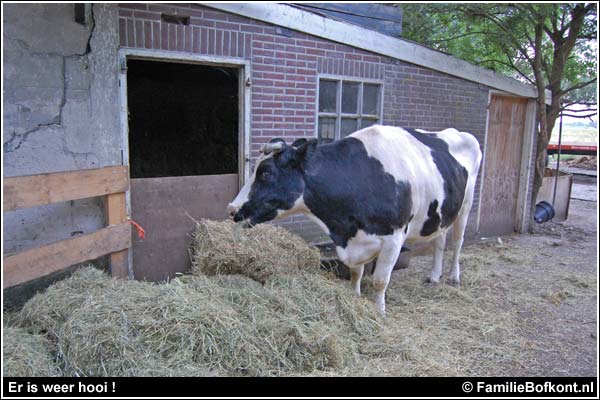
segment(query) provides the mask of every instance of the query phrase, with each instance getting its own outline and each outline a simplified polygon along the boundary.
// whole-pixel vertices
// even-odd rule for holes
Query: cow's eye
[[[268,180],[266,179],[270,178],[271,174],[269,171],[265,171],[263,172],[262,172],[260,176],[262,181]]]

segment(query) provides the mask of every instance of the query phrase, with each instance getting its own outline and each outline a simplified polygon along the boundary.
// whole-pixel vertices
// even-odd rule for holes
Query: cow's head
[[[228,213],[235,222],[246,221],[253,225],[272,220],[280,216],[295,212],[299,208],[304,190],[304,181],[302,171],[304,162],[316,146],[316,140],[298,139],[290,147],[280,137],[272,140],[261,148],[262,155],[257,161],[253,174],[243,187],[237,196],[228,207]]]

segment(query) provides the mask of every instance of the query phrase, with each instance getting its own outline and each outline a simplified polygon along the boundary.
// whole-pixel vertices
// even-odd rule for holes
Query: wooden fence
[[[127,220],[125,193],[129,187],[128,170],[124,165],[104,168],[4,178],[4,212],[67,201],[100,196],[106,196],[106,213],[108,226],[97,231],[28,250],[4,257],[3,276],[3,288],[10,287],[63,269],[75,264],[95,259],[101,256],[110,254],[110,266],[112,275],[118,277],[128,277],[127,266],[128,250],[131,246],[131,228]]]

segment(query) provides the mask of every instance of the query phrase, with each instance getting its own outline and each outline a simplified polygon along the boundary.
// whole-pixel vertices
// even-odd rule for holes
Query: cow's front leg
[[[381,314],[385,314],[385,293],[390,280],[391,274],[400,253],[404,240],[404,234],[397,232],[392,235],[385,237],[383,243],[382,247],[377,259],[375,270],[373,277],[373,283],[375,291],[375,302],[378,309]]]
[[[434,247],[433,268],[430,275],[429,282],[434,283],[439,283],[442,275],[443,269],[443,255],[446,242],[446,233],[444,232],[434,240]]]
[[[351,277],[351,285],[357,296],[361,296],[361,280],[363,275],[364,269],[364,264],[359,264],[361,265],[353,266],[349,266]]]

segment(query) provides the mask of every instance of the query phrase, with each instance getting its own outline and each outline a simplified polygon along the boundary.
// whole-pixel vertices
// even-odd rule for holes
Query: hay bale
[[[61,371],[56,362],[52,350],[52,345],[48,339],[41,335],[30,334],[25,329],[17,327],[5,325],[3,331],[3,375],[6,377],[38,377],[51,376],[49,377],[62,376]]]
[[[310,248],[303,239],[278,226],[263,224],[247,229],[230,221],[218,222],[204,219],[197,222],[192,247],[192,272],[210,275],[243,274],[259,282],[264,283],[268,277],[276,273],[292,273],[303,270],[314,271],[318,269],[320,264],[320,255],[317,249]]]
[[[70,277],[31,299],[19,315],[19,321],[33,331],[44,332],[56,342],[58,358],[66,375],[91,376],[259,376],[290,375],[350,366],[360,355],[359,342],[369,340],[381,330],[376,310],[369,301],[356,298],[348,287],[335,282],[323,274],[271,275],[263,285],[243,275],[220,276],[186,276],[161,284],[113,279],[90,267],[77,271]]]

